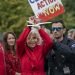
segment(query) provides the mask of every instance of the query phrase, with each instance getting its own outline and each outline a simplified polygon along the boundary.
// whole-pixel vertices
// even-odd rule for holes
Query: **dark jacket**
[[[67,38],[66,37],[60,42],[54,42],[53,52],[52,50],[52,52],[48,54],[47,59],[48,57],[48,65],[49,67],[47,68],[51,70],[47,70],[50,71],[51,74],[49,75],[75,75],[75,71],[74,73],[75,69],[75,63],[74,65],[75,61],[75,41]]]

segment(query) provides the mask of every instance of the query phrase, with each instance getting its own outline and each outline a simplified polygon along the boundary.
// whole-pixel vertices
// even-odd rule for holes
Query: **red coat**
[[[21,72],[20,66],[20,62],[16,55],[13,55],[10,51],[6,51],[8,52],[5,52],[5,56],[6,68],[6,75],[15,75],[16,72]]]
[[[52,48],[53,43],[49,36],[41,29],[40,28],[39,32],[44,41],[44,44],[42,45],[37,45],[33,50],[32,52],[31,49],[27,47],[26,43],[25,45],[26,38],[30,31],[29,27],[28,29],[27,27],[22,33],[17,41],[17,52],[19,57],[21,61],[21,63],[22,75],[46,75],[44,69],[44,59],[45,57],[48,52],[49,49],[50,51],[51,46]]]
[[[5,75],[5,67],[4,58],[4,54],[2,45],[0,43],[0,75]]]

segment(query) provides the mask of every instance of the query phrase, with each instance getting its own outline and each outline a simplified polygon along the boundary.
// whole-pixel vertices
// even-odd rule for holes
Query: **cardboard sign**
[[[61,4],[61,0],[28,0],[30,5],[31,5],[31,6],[36,17],[40,18],[42,21],[47,21],[63,13],[64,13],[64,8],[62,2]]]

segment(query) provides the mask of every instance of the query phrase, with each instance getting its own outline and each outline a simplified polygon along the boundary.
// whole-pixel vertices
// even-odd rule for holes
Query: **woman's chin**
[[[37,45],[32,45],[29,47],[33,48]]]

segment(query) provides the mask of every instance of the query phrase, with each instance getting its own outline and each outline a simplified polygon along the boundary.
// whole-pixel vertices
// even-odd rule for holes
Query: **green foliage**
[[[0,32],[9,31],[13,31],[17,33],[20,33],[25,26],[26,20],[28,17],[32,15],[32,13],[31,8],[30,8],[28,3],[27,2],[29,1],[23,0],[0,0]]]
[[[9,31],[13,31],[18,35],[23,29],[26,25],[26,21],[30,15],[31,16],[34,15],[30,6],[28,2],[28,0],[0,0],[0,32]],[[65,24],[68,28],[75,27],[75,0],[62,0],[65,10],[65,13],[55,18],[56,19],[63,19],[65,23]]]

